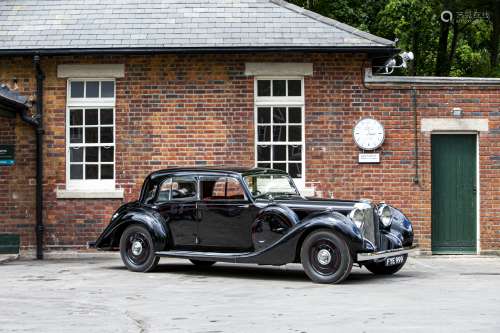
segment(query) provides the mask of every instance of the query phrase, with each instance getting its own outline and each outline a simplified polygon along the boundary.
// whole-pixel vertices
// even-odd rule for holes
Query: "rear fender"
[[[160,251],[166,249],[167,245],[171,244],[170,233],[166,223],[161,215],[156,212],[140,208],[136,208],[128,211],[113,218],[96,242],[96,248],[103,250],[114,250],[118,248],[121,236],[126,228],[130,225],[140,225],[146,228],[152,237],[155,251]]]

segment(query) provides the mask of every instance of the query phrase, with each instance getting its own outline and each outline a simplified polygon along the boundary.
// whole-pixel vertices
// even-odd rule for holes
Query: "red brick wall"
[[[369,89],[362,84],[362,67],[367,65],[364,55],[331,54],[183,55],[83,57],[59,57],[41,58],[45,75],[45,106],[46,144],[45,149],[46,247],[82,246],[96,238],[122,200],[56,200],[55,189],[65,189],[65,110],[66,80],[56,78],[57,64],[82,63],[124,63],[126,77],[117,80],[116,133],[116,186],[125,190],[125,202],[137,198],[143,177],[153,170],[175,165],[252,165],[254,160],[253,78],[244,76],[244,62],[249,61],[292,61],[314,63],[314,76],[305,78],[306,122],[306,182],[327,196],[330,191],[338,198],[355,199],[365,197],[382,200],[400,207],[414,222],[419,244],[423,249],[430,250],[430,135],[419,131],[421,178],[420,186],[412,182],[415,171],[413,133],[413,117],[410,106],[410,92],[403,89]],[[419,124],[422,117],[450,117],[451,107],[463,107],[466,118],[489,118],[491,131],[480,135],[481,183],[481,250],[500,250],[500,94],[497,89],[477,88],[418,89],[418,110]],[[34,246],[34,137],[29,127],[17,120],[15,130],[17,164],[13,167],[2,167],[0,184],[1,212],[0,231],[21,231],[25,248]],[[381,149],[382,163],[378,165],[358,165],[357,159],[358,150],[352,141],[352,127],[359,118],[370,115],[382,121],[386,129],[386,140]],[[0,82],[10,81],[14,75],[20,81],[22,93],[33,94],[34,74],[30,58],[0,58]],[[2,120],[0,127],[0,142],[6,136],[12,140],[13,124]]]

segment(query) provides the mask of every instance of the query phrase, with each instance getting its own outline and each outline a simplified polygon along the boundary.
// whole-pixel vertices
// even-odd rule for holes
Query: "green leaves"
[[[338,0],[296,0],[291,2],[295,4],[371,33],[392,40],[398,38],[399,42],[397,46],[403,50],[415,52],[415,59],[408,69],[401,74],[419,75],[499,76],[500,70],[498,63],[498,45],[500,37],[500,2],[493,0]],[[453,14],[454,20],[449,23],[442,22],[440,17],[442,10],[450,10]]]

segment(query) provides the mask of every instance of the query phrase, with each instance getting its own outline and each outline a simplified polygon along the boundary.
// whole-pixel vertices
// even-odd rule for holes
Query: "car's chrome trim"
[[[383,251],[368,253],[358,253],[357,256],[357,261],[366,261],[379,259],[406,254],[413,252],[417,250],[417,246],[409,246],[411,247],[407,247],[396,249]]]

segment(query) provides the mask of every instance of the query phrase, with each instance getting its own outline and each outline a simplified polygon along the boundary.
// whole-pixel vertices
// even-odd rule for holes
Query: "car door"
[[[160,213],[166,220],[172,234],[173,246],[176,249],[191,249],[195,247],[196,243],[197,220],[198,222],[196,206],[198,198],[197,193],[197,178],[190,176],[183,176],[181,177],[174,177],[166,179],[160,186],[157,198],[157,205]]]
[[[200,218],[200,222],[198,228],[198,234],[201,248],[214,251],[236,251],[240,252],[250,250],[253,246],[251,234],[251,229],[256,213],[254,206],[247,198],[243,189],[238,179],[233,177],[221,176],[204,176],[199,179],[200,187],[200,200],[198,203],[198,213]]]

